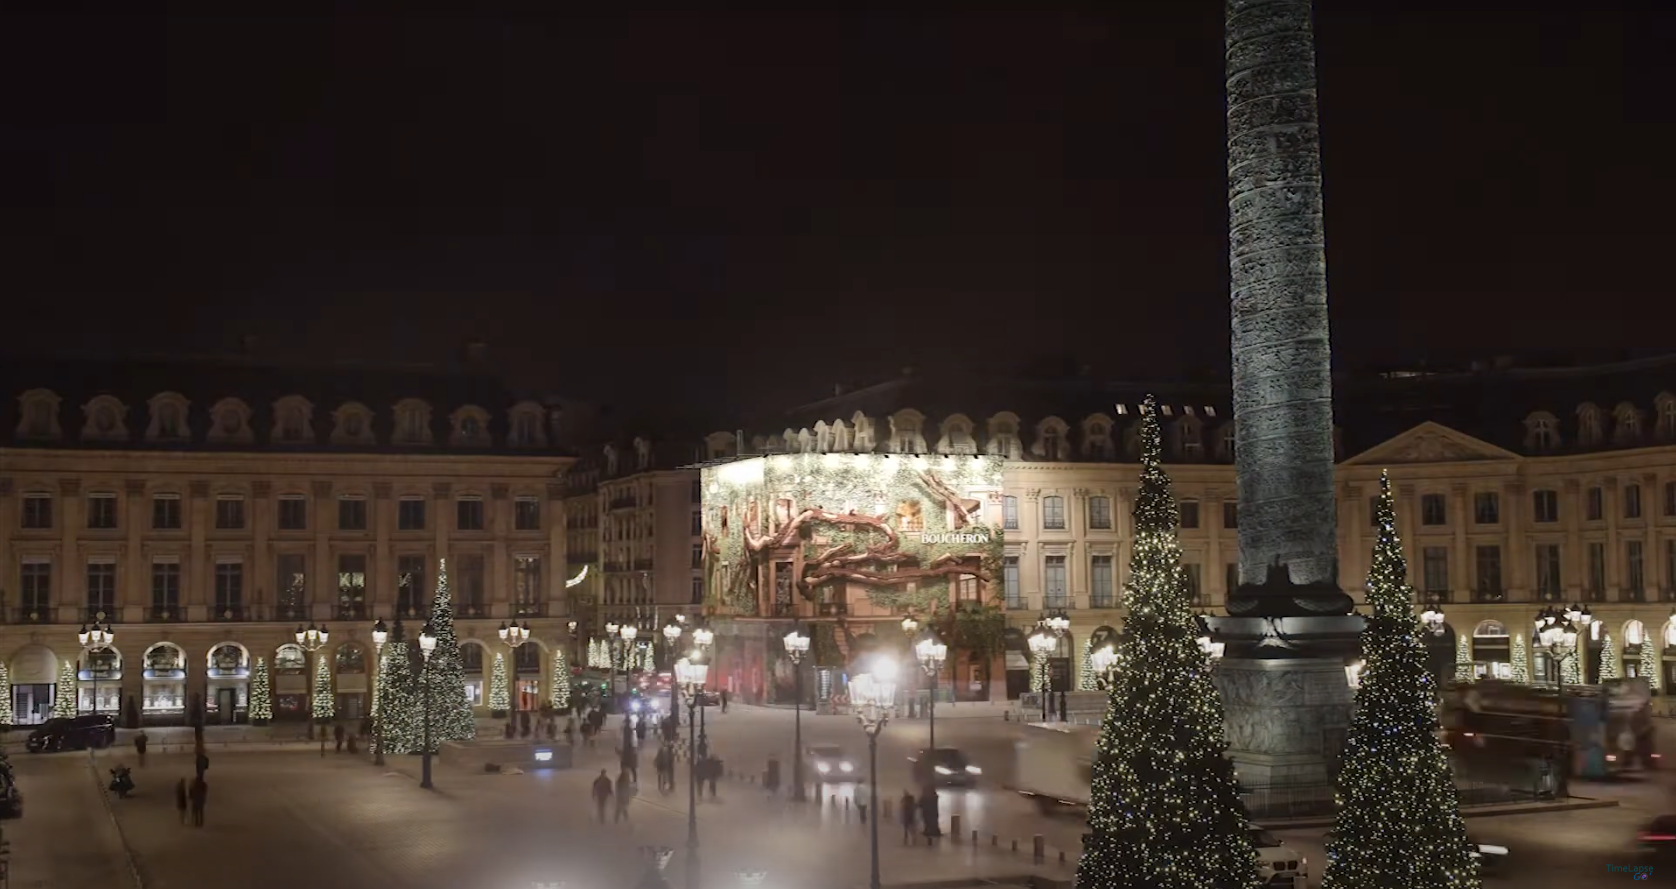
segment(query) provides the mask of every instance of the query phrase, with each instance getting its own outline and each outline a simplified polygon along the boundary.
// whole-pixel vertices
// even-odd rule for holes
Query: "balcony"
[[[793,618],[799,616],[797,606],[793,603],[785,603],[777,602],[770,605],[770,616],[777,618]]]
[[[592,564],[598,561],[598,553],[587,553],[571,552],[567,554],[567,564],[572,567],[579,567]]]
[[[244,622],[250,618],[245,607],[237,603],[218,603],[208,617],[214,622]]]
[[[1664,602],[1676,602],[1676,588],[1668,587],[1659,589],[1659,601]]]
[[[430,615],[430,603],[416,604],[410,602],[404,603],[398,602],[395,613],[396,619],[407,620],[428,620]]]
[[[288,603],[275,607],[274,616],[276,620],[288,622],[310,620],[310,610],[306,604],[296,603]]]
[[[487,605],[476,602],[460,602],[455,607],[455,617],[465,619],[480,619],[489,617]]]
[[[89,603],[78,618],[83,623],[96,622],[106,622],[115,618],[118,613],[113,603]]]
[[[1006,610],[1019,611],[1027,610],[1027,602],[1023,596],[1009,593],[1006,598],[1005,603]]]
[[[1628,602],[1643,603],[1647,601],[1647,597],[1645,588],[1632,588],[1630,589],[1625,589],[1622,594],[1622,601]]]
[[[547,603],[541,602],[512,603],[513,616],[517,618],[545,618],[548,612]]]
[[[1091,608],[1098,609],[1109,609],[1116,608],[1118,603],[1117,597],[1112,593],[1096,593],[1091,595],[1090,604]]]
[[[353,602],[340,602],[334,612],[334,619],[339,621],[362,620],[367,619],[367,610],[364,602],[355,601]]]
[[[48,624],[55,623],[54,610],[50,605],[43,603],[33,603],[12,609],[8,609],[5,616],[8,623],[21,624]]]
[[[1473,590],[1473,603],[1504,603],[1508,601],[1506,591],[1498,588],[1488,587],[1481,587]]]
[[[158,606],[154,605],[145,612],[145,621],[149,623],[171,623],[182,622],[185,618],[184,609],[177,605]]]
[[[1044,607],[1048,609],[1070,609],[1072,606],[1070,598],[1065,592],[1049,592],[1044,598]],[[1192,597],[1197,601],[1197,596]]]
[[[1453,596],[1451,591],[1446,589],[1424,590],[1417,595],[1416,600],[1419,603],[1449,604],[1453,602]]]
[[[605,562],[602,566],[603,570],[608,573],[617,573],[630,570],[630,563],[624,562]]]

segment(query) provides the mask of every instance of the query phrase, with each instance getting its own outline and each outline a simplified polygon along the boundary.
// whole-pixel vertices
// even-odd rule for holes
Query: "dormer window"
[[[1220,431],[1220,444],[1219,459],[1228,462],[1233,462],[1237,456],[1236,433],[1236,425],[1230,420],[1222,425]]]
[[[1557,417],[1547,412],[1536,412],[1526,418],[1526,449],[1541,452],[1556,450],[1561,446],[1561,437],[1559,433]]]
[[[25,393],[19,397],[21,419],[17,432],[20,438],[40,440],[57,440],[63,436],[58,417],[61,400],[52,390],[36,389]]]
[[[1031,450],[1032,455],[1045,460],[1060,461],[1070,461],[1071,454],[1068,438],[1068,425],[1059,417],[1048,417],[1036,425],[1036,441]]]
[[[941,434],[935,450],[941,454],[973,454],[977,452],[976,441],[973,435],[973,422],[963,414],[955,414],[943,420],[940,429]]]
[[[923,434],[923,424],[924,416],[918,411],[911,409],[904,409],[890,416],[889,420],[891,437],[889,450],[893,453],[902,454],[923,454],[928,450]]]
[[[333,429],[329,441],[334,445],[352,445],[369,446],[375,444],[373,428],[373,415],[371,410],[359,402],[348,402],[338,407],[333,413]]]
[[[1115,447],[1112,437],[1113,419],[1103,414],[1096,414],[1082,420],[1082,453],[1084,457],[1110,461],[1116,458]]]
[[[985,452],[993,456],[999,456],[1014,460],[1023,459],[1023,447],[1019,436],[1020,422],[1017,416],[1009,412],[1003,412],[991,417],[987,422],[988,432]]]
[[[1600,409],[1591,403],[1585,403],[1577,408],[1579,444],[1584,447],[1597,447],[1603,442],[1602,429],[1602,419]]]
[[[1200,420],[1191,413],[1186,413],[1177,423],[1178,438],[1182,459],[1189,461],[1197,461],[1203,459],[1203,448],[1201,424]]]
[[[1627,403],[1622,403],[1614,411],[1614,425],[1613,438],[1614,444],[1621,447],[1634,445],[1641,440],[1641,415],[1634,405]]]
[[[1655,435],[1660,442],[1670,442],[1676,439],[1676,396],[1668,392],[1662,392],[1654,400],[1656,415]]]
[[[82,438],[86,440],[105,441],[115,441],[129,438],[125,422],[127,407],[110,395],[101,395],[89,401],[84,407],[85,422],[82,432]]]
[[[251,415],[249,407],[241,400],[236,398],[225,398],[215,404],[211,409],[212,425],[208,438],[214,442],[248,443],[252,438],[248,423]]]
[[[303,397],[292,395],[280,399],[274,403],[274,440],[281,443],[312,443],[315,437],[312,425],[312,417],[313,405]]]
[[[482,408],[472,405],[466,405],[456,410],[450,418],[451,425],[450,446],[487,447],[491,444],[488,428],[488,414]]]
[[[546,437],[542,422],[545,411],[540,405],[533,402],[523,402],[513,407],[509,412],[509,444],[515,447],[546,447]]]
[[[431,426],[431,407],[425,402],[418,399],[404,399],[394,406],[395,428],[395,442],[404,445],[423,445],[432,443]]]
[[[188,403],[184,397],[175,392],[163,392],[149,399],[150,423],[146,433],[147,440],[156,441],[183,441],[189,439],[189,431],[186,420]]]

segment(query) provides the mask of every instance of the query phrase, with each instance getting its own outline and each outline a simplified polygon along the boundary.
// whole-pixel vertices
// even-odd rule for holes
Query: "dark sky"
[[[1131,378],[1225,370],[1227,281],[1220,3],[1129,4],[1147,12],[991,14],[641,14],[616,17],[412,14],[394,18],[117,18],[10,15],[2,22],[7,124],[0,142],[10,222],[3,251],[10,345],[223,352],[254,331],[264,351],[310,357],[441,359],[471,335],[488,339],[498,360],[550,373],[554,388],[629,401],[790,399],[916,362],[1008,363],[1066,351]],[[1325,0],[1317,4],[1334,336],[1343,366],[1410,356],[1651,345],[1668,340],[1669,280],[1672,127],[1666,59],[1676,16],[1647,4],[1495,4],[1495,13]]]

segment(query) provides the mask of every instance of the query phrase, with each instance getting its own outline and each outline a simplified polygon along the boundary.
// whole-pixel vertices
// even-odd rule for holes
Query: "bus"
[[[1445,741],[1467,773],[1490,779],[1516,778],[1508,772],[1524,772],[1517,779],[1541,786],[1546,777],[1545,792],[1558,792],[1558,785],[1566,776],[1601,780],[1633,769],[1657,767],[1659,756],[1654,746],[1649,686],[1644,678],[1607,680],[1598,685],[1534,686],[1494,680],[1450,684],[1445,691],[1440,715]]]

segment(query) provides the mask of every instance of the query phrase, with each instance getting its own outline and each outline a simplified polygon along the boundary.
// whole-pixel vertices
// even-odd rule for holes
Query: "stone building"
[[[1605,650],[1621,676],[1639,674],[1645,645],[1664,685],[1676,677],[1676,355],[1579,367],[1528,367],[1501,360],[1451,372],[1413,371],[1336,381],[1339,582],[1360,601],[1373,543],[1371,508],[1380,470],[1388,467],[1396,487],[1402,535],[1417,600],[1439,604],[1447,621],[1433,641],[1435,671],[1453,676],[1458,660],[1480,675],[1514,676],[1513,652],[1525,653],[1525,669],[1538,680],[1554,675],[1546,653],[1535,650],[1530,631],[1538,611],[1553,605],[1586,604],[1594,617],[1583,658],[1589,679],[1599,677]],[[1218,612],[1236,581],[1237,525],[1233,427],[1225,386],[1107,384],[1085,376],[1038,381],[943,380],[911,375],[795,409],[781,431],[749,435],[742,452],[873,452],[947,455],[977,452],[1005,457],[1003,607],[1008,617],[1005,681],[951,652],[948,678],[963,686],[987,682],[989,698],[1015,697],[1029,687],[1024,638],[1045,609],[1066,609],[1072,621],[1059,653],[1076,673],[1087,641],[1120,629],[1138,471],[1137,405],[1151,391],[1162,405],[1167,461],[1181,506],[1181,541],[1187,579],[1199,608]],[[707,456],[724,460],[741,450],[734,433],[718,432],[706,439]]]
[[[200,695],[210,722],[243,719],[254,659],[264,657],[272,668],[275,718],[306,719],[312,685],[309,658],[294,642],[298,625],[323,624],[331,630],[327,649],[340,716],[364,716],[375,662],[369,631],[375,618],[400,619],[416,634],[432,600],[439,560],[446,556],[471,694],[480,701],[501,620],[528,620],[534,641],[518,651],[524,707],[539,705],[548,680],[546,651],[565,638],[567,558],[562,476],[574,461],[551,446],[548,410],[483,376],[418,370],[276,368],[240,362],[26,361],[0,371],[12,396],[0,401],[0,650],[9,667],[16,721],[39,722],[52,706],[62,661],[76,663],[79,710],[113,712],[132,706],[147,723],[181,722]],[[93,620],[112,625],[114,645],[85,652],[77,629]]]

